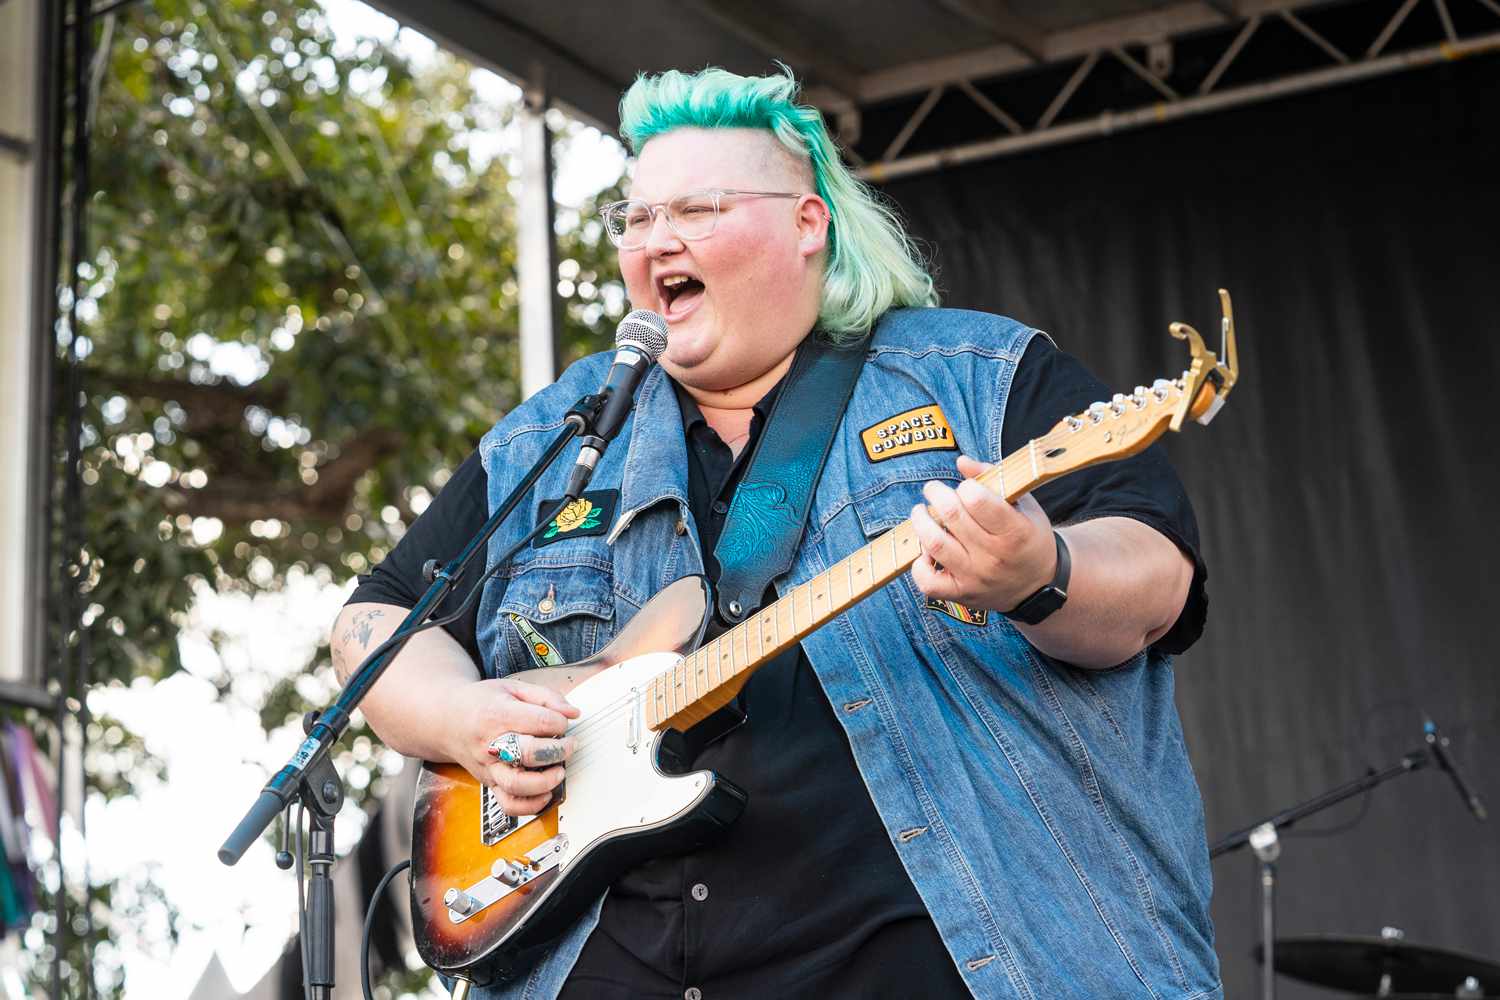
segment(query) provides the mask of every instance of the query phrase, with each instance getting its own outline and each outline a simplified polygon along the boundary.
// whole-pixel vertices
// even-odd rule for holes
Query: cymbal
[[[1413,944],[1400,939],[1341,935],[1312,935],[1295,938],[1279,938],[1275,941],[1274,962],[1277,972],[1311,983],[1351,993],[1374,995],[1382,988],[1382,978],[1389,974],[1384,996],[1430,994],[1452,999],[1458,987],[1471,977],[1477,981],[1482,992],[1465,994],[1477,997],[1500,997],[1500,964],[1459,952]],[[1253,949],[1257,962],[1263,961],[1261,945]]]

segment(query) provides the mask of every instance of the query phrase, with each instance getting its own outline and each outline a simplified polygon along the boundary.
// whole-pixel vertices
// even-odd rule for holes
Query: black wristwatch
[[[1061,535],[1054,528],[1053,535],[1055,540],[1057,557],[1056,570],[1053,580],[1039,589],[1010,611],[1003,613],[1011,620],[1030,625],[1038,624],[1062,607],[1067,598],[1067,586],[1070,578],[1071,562],[1069,550]]]

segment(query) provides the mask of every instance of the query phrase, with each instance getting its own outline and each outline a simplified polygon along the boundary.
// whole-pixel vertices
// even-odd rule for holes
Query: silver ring
[[[522,766],[522,756],[519,740],[519,735],[515,732],[507,732],[488,743],[488,750],[501,762],[516,767]]]

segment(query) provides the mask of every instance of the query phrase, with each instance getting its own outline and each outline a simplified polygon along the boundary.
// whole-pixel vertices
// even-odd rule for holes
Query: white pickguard
[[[677,653],[654,653],[635,657],[602,671],[572,690],[567,697],[583,713],[568,729],[578,742],[566,769],[566,796],[558,811],[559,833],[567,837],[560,867],[567,868],[571,861],[601,840],[617,833],[649,829],[671,822],[702,800],[708,788],[707,771],[670,776],[655,768],[657,734],[644,727],[644,691],[651,679],[675,665],[682,658]]]

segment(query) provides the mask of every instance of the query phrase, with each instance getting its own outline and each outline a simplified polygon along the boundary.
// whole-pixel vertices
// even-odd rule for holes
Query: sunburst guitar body
[[[553,939],[622,872],[642,860],[686,850],[708,839],[738,818],[746,799],[740,790],[708,770],[672,775],[663,770],[663,741],[674,734],[649,729],[645,702],[652,680],[681,661],[703,632],[709,596],[702,577],[687,577],[660,592],[598,656],[571,666],[589,677],[566,695],[581,713],[568,730],[576,742],[562,793],[542,814],[517,821],[499,813],[487,790],[461,766],[424,764],[416,791],[411,898],[418,951],[432,968],[484,983],[532,948]]]

